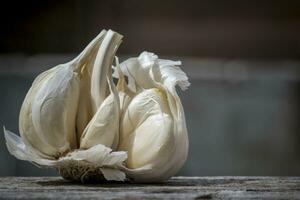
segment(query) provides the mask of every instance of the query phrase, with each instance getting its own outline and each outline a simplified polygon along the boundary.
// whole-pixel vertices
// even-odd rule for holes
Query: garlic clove
[[[120,132],[120,150],[128,151],[127,168],[124,169],[127,175],[134,180],[140,182],[152,182],[165,180],[177,173],[184,163],[187,157],[188,147],[188,139],[183,108],[174,86],[178,85],[183,89],[187,88],[189,84],[186,74],[177,66],[182,63],[174,61],[160,59],[153,53],[144,52],[137,58],[132,58],[120,64],[120,67],[123,73],[128,76],[129,82],[128,87],[132,88],[136,88],[136,92],[128,106],[122,113]]]
[[[93,69],[89,66],[85,66],[87,67],[84,67],[80,74],[81,78],[80,91],[76,117],[76,139],[79,147],[80,139],[84,131],[84,130],[92,118],[93,116],[92,108],[92,104],[90,94],[90,86],[91,88],[90,79],[90,74],[89,69]]]
[[[122,140],[119,150],[128,151],[128,159],[126,162],[128,168],[133,169],[139,168],[148,165],[162,165],[167,163],[163,160],[170,158],[169,157],[172,152],[172,149],[174,138],[172,134],[173,128],[173,121],[170,116],[164,113],[165,114],[157,114],[149,116],[147,119],[130,134],[127,139]]]
[[[113,31],[109,30],[105,37],[104,36],[103,42],[100,47],[98,53],[93,70],[93,73],[91,79],[91,96],[93,104],[93,109],[95,113],[92,119],[87,126],[82,135],[80,144],[80,148],[88,148],[94,145],[98,144],[102,144],[112,148],[116,149],[119,142],[119,97],[116,90],[115,86],[112,80],[111,71],[112,62],[116,51],[118,47],[121,42],[122,36]],[[109,89],[109,96],[107,96],[107,85]]]
[[[126,139],[129,135],[129,134],[133,132],[135,128],[142,124],[149,116],[156,114],[161,114],[165,113],[170,116],[170,111],[166,100],[167,100],[165,96],[159,89],[155,88],[153,89],[147,89],[133,97],[122,116],[121,127],[121,139]]]
[[[28,147],[32,147],[37,154],[44,158],[53,159],[56,154],[57,154],[57,150],[53,147],[47,144],[47,142],[44,142],[37,133],[33,125],[33,122],[31,117],[32,115],[32,104],[34,97],[35,93],[40,89],[41,84],[48,76],[52,74],[55,69],[55,68],[52,69],[47,71],[41,74],[36,78],[31,87],[26,95],[26,96],[21,107],[19,118],[19,129],[21,137],[24,142]]]
[[[92,73],[91,80],[91,93],[92,105],[93,113],[96,113],[98,109],[104,100],[108,95],[107,96],[108,91],[107,80],[106,81],[107,76],[111,79],[112,79],[111,74],[111,68],[114,57],[115,54],[119,46],[122,41],[123,36],[113,31],[109,30],[105,36],[101,45],[98,51],[94,66]]]
[[[85,129],[81,138],[80,149],[86,149],[98,144],[102,144],[108,147],[113,147],[111,148],[116,149],[119,141],[119,101],[117,93],[113,92],[114,83],[108,78],[109,87],[110,91],[110,95],[103,101],[100,107],[95,114]]]
[[[90,94],[91,86],[91,75],[95,62],[96,56],[98,52],[99,47],[101,44],[107,32],[108,31],[104,30],[94,39],[90,43],[77,58],[73,59],[76,61],[70,61],[74,64],[71,65],[81,68],[78,71],[80,78],[80,90],[78,106],[77,110],[76,123],[76,130],[77,142],[79,142],[85,128],[91,119],[93,115],[92,109],[91,92]]]
[[[32,103],[32,120],[34,128],[36,132],[42,140],[44,142],[50,146],[55,148],[59,154],[63,154],[68,151],[77,147],[75,124],[76,118],[76,113],[79,96],[79,79],[77,74],[73,72],[73,68],[68,65],[57,67],[57,68],[52,75],[42,82],[40,88],[36,93]]]
[[[168,106],[166,97],[160,90],[155,88],[156,89],[148,89],[135,96],[129,104],[122,119],[121,126],[119,150],[128,151],[128,159],[126,162],[128,168],[133,169],[139,168],[148,165],[160,165],[166,163],[171,155],[174,144],[173,129],[173,120]]]
[[[81,81],[82,77],[80,73],[84,67],[90,65],[89,62],[92,61],[91,56],[97,49],[107,31],[102,31],[87,47],[79,56],[70,62],[55,67],[39,75],[33,83],[31,88],[25,98],[22,105],[19,120],[19,127],[21,136],[25,144],[33,147],[43,158],[55,159],[71,150],[76,148],[78,144],[76,134],[76,118],[82,118],[81,112],[76,116],[79,100],[80,84],[87,84]],[[86,109],[80,104],[83,111]]]

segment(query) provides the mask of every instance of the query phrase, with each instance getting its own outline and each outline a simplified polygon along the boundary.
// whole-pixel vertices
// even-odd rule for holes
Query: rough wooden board
[[[70,199],[74,200],[79,199],[83,200],[86,199],[300,199],[300,177],[176,177],[163,183],[152,184],[120,183],[108,183],[106,182],[94,184],[84,184],[72,183],[64,180],[59,177],[2,177],[0,180],[0,199],[21,199],[25,200],[30,199]]]

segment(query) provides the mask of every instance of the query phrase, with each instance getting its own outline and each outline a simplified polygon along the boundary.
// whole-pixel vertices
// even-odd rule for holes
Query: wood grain
[[[276,199],[300,199],[300,177],[175,177],[163,183],[149,184],[139,184],[127,182],[121,183],[110,183],[106,182],[84,185],[77,183],[68,182],[59,177],[2,177],[0,180],[0,199],[21,199],[25,200],[34,199],[53,199],[58,200],[63,199],[67,200],[70,199],[75,200],[79,199],[83,200],[88,199],[187,199]]]

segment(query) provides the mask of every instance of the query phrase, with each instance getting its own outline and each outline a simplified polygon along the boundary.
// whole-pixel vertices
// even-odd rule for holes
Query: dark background
[[[153,51],[159,54],[208,57],[253,58],[269,58],[273,59],[284,58],[300,58],[300,1],[294,0],[287,0],[283,1],[277,0],[251,1],[247,0],[241,1],[235,0],[221,1],[213,0],[189,1],[171,0],[161,1],[157,0],[147,1],[130,0],[126,1],[91,0],[83,1],[79,0],[49,1],[27,0],[29,1],[6,1],[1,7],[0,17],[1,21],[0,53],[13,53],[17,52],[29,54],[46,53],[68,53],[78,52],[103,28],[112,29],[121,33],[126,37],[119,51],[122,54],[135,54],[145,49]]]
[[[87,0],[41,1],[26,0],[28,1],[2,1],[0,11],[0,90],[2,94],[0,100],[0,125],[5,125],[7,129],[18,133],[18,115],[21,104],[35,76],[43,71],[63,62],[67,62],[83,49],[102,29],[112,29],[124,35],[124,40],[117,54],[123,59],[129,56],[136,56],[144,50],[154,52],[162,57],[183,60],[182,68],[188,75],[192,84],[188,91],[180,93],[185,110],[190,140],[190,151],[188,160],[180,175],[300,175],[300,95],[299,91],[300,47],[300,1],[292,0],[239,1],[235,0],[220,1],[212,0],[190,1],[168,0],[136,1],[138,0],[116,1]],[[8,154],[2,134],[0,140],[0,176],[17,175],[55,175],[55,171],[39,169],[26,162],[18,161]]]

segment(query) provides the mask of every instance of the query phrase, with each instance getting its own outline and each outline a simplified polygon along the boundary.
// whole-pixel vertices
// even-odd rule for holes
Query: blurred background
[[[0,124],[8,129],[18,133],[18,116],[21,104],[35,76],[43,71],[61,63],[68,61],[81,51],[103,28],[114,30],[126,36],[117,54],[123,59],[129,56],[136,56],[144,50],[154,52],[164,58],[172,58],[183,62],[182,69],[189,75],[191,86],[187,91],[180,93],[185,110],[190,142],[189,158],[179,175],[197,176],[214,175],[300,175],[300,57],[300,0],[290,0],[241,1],[235,0],[220,1],[212,0],[191,1],[169,0],[162,1],[157,0],[145,1],[129,0],[125,1],[93,0],[86,1],[72,0],[52,1],[48,0],[40,1],[36,0],[18,1],[3,1],[0,10],[0,89],[1,93],[0,104]],[[56,175],[56,171],[40,169],[26,162],[20,161],[9,155],[5,145],[4,138],[1,133],[0,142],[0,176],[23,176]]]

